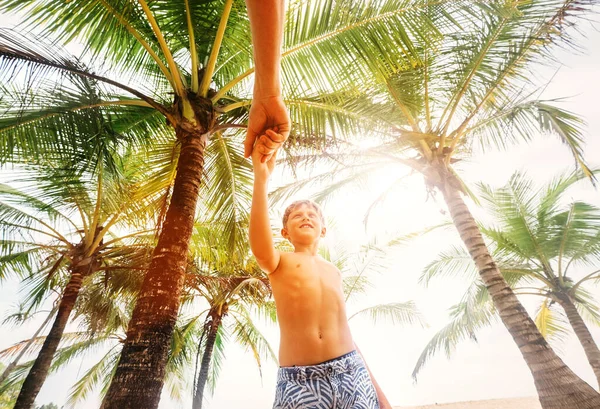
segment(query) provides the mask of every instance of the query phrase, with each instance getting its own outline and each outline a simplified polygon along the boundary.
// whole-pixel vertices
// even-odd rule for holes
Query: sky
[[[447,308],[458,301],[466,284],[457,278],[434,281],[427,289],[417,283],[417,278],[425,265],[440,251],[458,243],[458,236],[452,229],[415,240],[408,246],[388,255],[388,267],[372,277],[374,288],[359,303],[347,305],[349,314],[371,304],[414,300],[428,321],[429,328],[395,326],[385,322],[373,323],[366,319],[357,319],[350,322],[352,333],[374,375],[393,405],[402,406],[535,395],[533,380],[517,348],[504,327],[500,324],[480,331],[477,342],[463,342],[449,360],[441,354],[430,360],[415,383],[410,376],[415,362],[431,336],[447,322]],[[373,215],[367,230],[362,223],[364,212],[369,204],[369,193],[354,191],[326,204],[324,211],[335,223],[324,242],[331,247],[341,246],[353,251],[377,232],[387,231],[412,232],[448,219],[441,197],[427,200],[421,178],[413,177]],[[544,92],[543,98],[567,98],[561,105],[586,119],[587,160],[594,167],[600,167],[600,109],[598,105],[600,64],[600,24],[582,23],[581,29],[585,35],[578,39],[584,50],[577,54],[561,51],[556,54],[563,64],[558,71],[540,67],[539,78],[553,79]],[[496,187],[503,186],[515,170],[524,170],[539,184],[545,183],[559,173],[573,169],[573,160],[567,148],[552,136],[538,136],[529,144],[516,146],[504,151],[492,151],[476,155],[467,163],[460,164],[461,175],[470,183],[484,181]],[[250,353],[230,344],[227,350],[227,357],[215,394],[206,402],[209,409],[255,409],[272,407],[277,367],[274,363],[264,363],[262,379]],[[39,403],[55,402],[60,405],[64,402],[68,388],[94,360],[86,359],[76,361],[65,370],[48,378],[38,398]],[[553,345],[563,360],[581,377],[596,388],[596,380],[574,335],[559,345]],[[34,333],[37,322],[18,328],[0,326],[0,350]],[[6,283],[0,289],[0,316],[13,308],[19,296],[15,283]],[[600,206],[600,193],[584,182],[569,191],[570,197]],[[263,329],[276,349],[278,344],[278,329],[264,324]],[[161,402],[160,409],[190,407],[188,398],[181,405],[171,402],[166,395]],[[485,211],[469,203],[471,209],[477,217],[486,218]],[[78,408],[97,408],[97,400],[92,398]],[[596,341],[600,343],[600,328],[590,328]],[[532,311],[535,304],[529,299],[523,298],[524,305]]]

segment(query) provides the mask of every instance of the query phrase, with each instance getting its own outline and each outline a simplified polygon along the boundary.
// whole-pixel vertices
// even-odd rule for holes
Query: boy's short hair
[[[325,225],[325,221],[323,212],[320,206],[316,203],[310,200],[304,199],[306,200],[298,200],[293,202],[285,209],[282,220],[284,229],[291,213],[298,207],[302,205],[306,205],[312,207],[317,213],[320,217],[323,226]]]

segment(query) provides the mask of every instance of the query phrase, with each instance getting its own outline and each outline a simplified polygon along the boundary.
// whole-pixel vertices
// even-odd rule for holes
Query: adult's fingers
[[[290,133],[290,119],[286,111],[283,118],[279,121],[277,126],[276,133],[281,139],[282,137],[284,142],[288,137]]]
[[[244,155],[246,158],[250,157],[257,137],[258,136],[255,132],[250,129],[248,129],[246,137],[244,143]]]

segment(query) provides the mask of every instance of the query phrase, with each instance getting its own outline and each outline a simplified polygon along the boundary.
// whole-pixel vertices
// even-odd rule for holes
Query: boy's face
[[[287,239],[293,244],[311,244],[318,241],[320,238],[325,236],[326,230],[316,209],[308,204],[301,204],[290,213],[287,221],[281,232],[282,236]]]

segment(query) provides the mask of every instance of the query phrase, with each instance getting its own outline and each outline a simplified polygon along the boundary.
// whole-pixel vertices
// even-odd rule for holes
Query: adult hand
[[[271,96],[263,97],[259,96],[254,98],[250,109],[247,133],[244,144],[245,148],[245,157],[249,157],[252,151],[258,137],[268,135],[267,137],[272,143],[264,144],[267,148],[263,154],[265,156],[262,160],[262,162],[270,160],[274,152],[287,140],[290,130],[290,118],[286,107],[281,96]],[[267,129],[276,129],[278,133],[267,134]],[[281,135],[274,140],[272,135]]]

